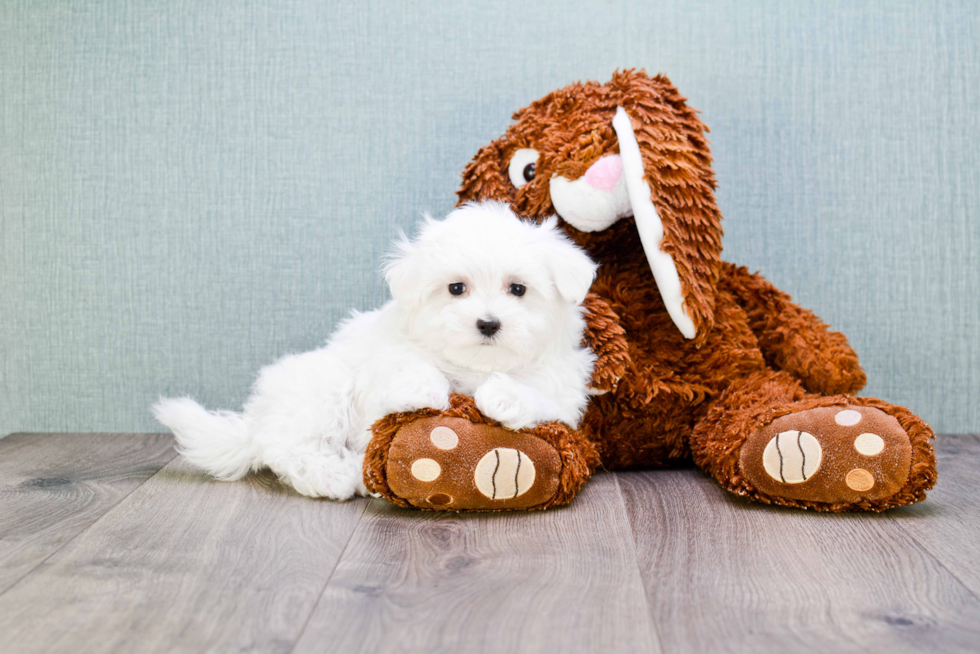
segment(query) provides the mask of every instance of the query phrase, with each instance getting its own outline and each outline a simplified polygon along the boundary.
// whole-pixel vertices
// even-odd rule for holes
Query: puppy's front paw
[[[383,392],[382,403],[385,413],[409,412],[424,408],[432,408],[446,411],[449,407],[450,384],[446,378],[407,377],[395,381]]]
[[[493,375],[476,390],[474,397],[476,405],[484,415],[499,422],[508,428],[516,430],[531,427],[537,424],[536,413],[529,400],[526,389],[504,375],[498,373]]]

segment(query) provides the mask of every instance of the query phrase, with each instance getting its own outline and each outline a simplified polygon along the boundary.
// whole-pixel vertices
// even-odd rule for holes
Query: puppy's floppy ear
[[[386,262],[383,269],[384,278],[390,290],[393,299],[400,304],[408,306],[416,306],[424,301],[425,291],[423,280],[423,261],[417,243],[409,239],[405,234],[401,233],[393,248],[386,257]],[[421,230],[425,230],[430,224],[434,222],[430,216],[423,214],[424,221]]]
[[[557,218],[552,217],[544,221],[536,230],[539,234],[539,255],[552,278],[557,291],[562,298],[577,305],[583,302],[595,278],[598,266],[582,249],[572,243],[562,232],[557,223]]]
[[[393,252],[388,255],[383,271],[385,279],[393,299],[401,304],[415,304],[418,299],[418,293],[413,290],[412,281],[416,276],[414,259],[413,258],[416,248],[403,234]]]

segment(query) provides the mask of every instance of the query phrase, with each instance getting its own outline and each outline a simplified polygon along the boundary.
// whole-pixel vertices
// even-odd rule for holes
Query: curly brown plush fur
[[[594,390],[602,392],[615,391],[620,379],[624,376],[631,361],[625,331],[620,324],[619,317],[606,302],[594,293],[589,293],[586,297],[584,305],[589,317],[585,332],[585,341],[591,348],[597,358],[593,374],[591,386]]]
[[[765,502],[829,511],[880,510],[921,500],[936,478],[930,427],[908,410],[876,399],[849,397],[863,387],[866,377],[846,339],[757,274],[721,260],[722,218],[714,197],[715,181],[705,127],[666,77],[629,70],[615,73],[608,84],[577,83],[549,94],[513,115],[516,121],[502,136],[480,150],[464,171],[459,202],[491,199],[509,202],[517,213],[536,220],[555,213],[548,184],[555,175],[577,181],[600,157],[621,152],[612,121],[619,106],[627,113],[639,147],[646,183],[665,232],[659,249],[671,256],[679,277],[685,312],[696,328],[694,338],[686,339],[667,312],[633,218],[625,217],[603,231],[583,232],[561,220],[565,232],[601,264],[587,307],[587,339],[599,357],[592,386],[605,393],[594,397],[580,430],[596,447],[606,468],[660,467],[691,458],[729,490]],[[890,498],[867,502],[803,501],[762,493],[746,480],[738,457],[743,444],[778,416],[815,407],[847,404],[874,407],[898,419],[911,442],[912,462],[906,484]],[[539,152],[534,179],[517,189],[508,181],[508,162],[516,150],[531,147]]]

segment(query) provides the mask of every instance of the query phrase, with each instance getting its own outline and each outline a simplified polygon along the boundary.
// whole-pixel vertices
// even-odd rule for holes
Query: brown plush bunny
[[[851,396],[863,387],[866,378],[845,338],[759,276],[720,259],[722,232],[706,129],[667,78],[629,70],[616,73],[608,84],[576,83],[548,95],[513,115],[516,121],[499,139],[482,148],[464,171],[459,201],[494,199],[508,202],[517,213],[536,220],[557,213],[566,232],[601,264],[587,304],[587,338],[598,358],[593,383],[596,394],[578,431],[556,423],[514,433],[479,414],[470,398],[454,395],[450,411],[427,410],[389,416],[378,423],[365,462],[366,486],[402,506],[459,511],[543,508],[570,501],[600,461],[608,469],[660,467],[689,458],[732,492],[768,503],[828,511],[876,511],[920,501],[937,480],[931,428],[909,410],[872,398]],[[413,478],[411,463],[419,458],[437,459],[444,473],[434,481]]]

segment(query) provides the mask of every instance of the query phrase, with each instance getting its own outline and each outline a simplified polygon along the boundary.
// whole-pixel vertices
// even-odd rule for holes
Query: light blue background
[[[350,308],[372,308],[386,298],[375,264],[398,227],[409,227],[422,209],[442,214],[452,206],[459,173],[476,150],[506,129],[512,111],[578,78],[606,81],[615,68],[635,66],[668,73],[710,126],[726,229],[726,258],[757,269],[851,337],[870,376],[867,392],[912,407],[943,432],[980,431],[980,171],[980,10],[971,2],[527,2],[415,2],[227,1],[129,2],[0,2],[0,431],[157,431],[146,407],[159,395],[192,394],[212,407],[238,407],[258,367],[285,353],[314,348]]]

